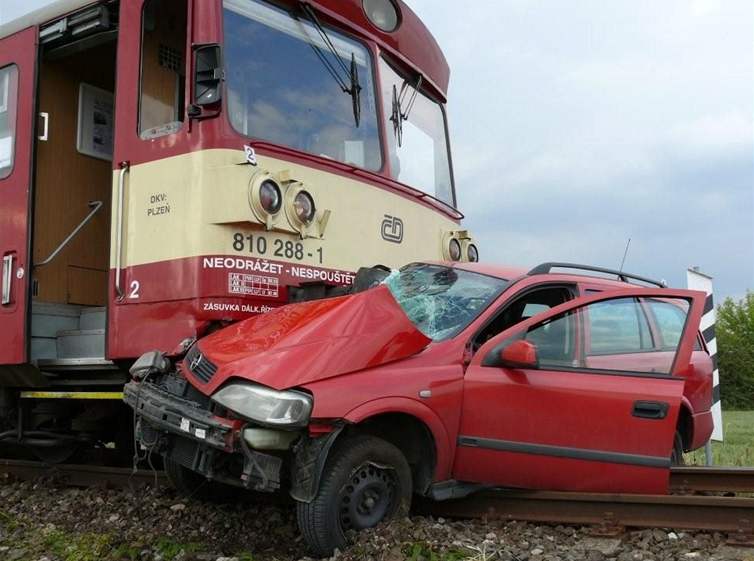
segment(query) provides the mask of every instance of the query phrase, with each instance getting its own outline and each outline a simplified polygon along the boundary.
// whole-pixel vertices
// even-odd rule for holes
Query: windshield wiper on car
[[[394,133],[399,147],[402,147],[403,122],[408,120],[409,116],[422,84],[422,77],[419,73],[415,84],[410,84],[407,78],[404,80],[399,94],[395,84],[393,85],[392,106],[392,111],[390,119],[393,123]],[[413,90],[410,95],[405,110],[403,107],[409,88]]]
[[[351,53],[350,68],[345,64],[324,28],[320,23],[313,8],[307,2],[301,1],[301,8],[305,15],[316,29],[321,38],[331,55],[337,61],[339,68],[334,65],[325,52],[313,43],[309,43],[317,56],[344,93],[349,94],[352,99],[352,105],[353,115],[356,127],[359,127],[361,110],[360,93],[362,88],[359,82],[358,70],[354,52]],[[341,71],[345,74],[345,78],[341,75]]]

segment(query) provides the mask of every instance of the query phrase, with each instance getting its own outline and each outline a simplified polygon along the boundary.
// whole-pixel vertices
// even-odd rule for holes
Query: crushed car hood
[[[432,341],[414,326],[385,285],[367,291],[347,296],[288,305],[230,326],[199,341],[198,349],[202,354],[202,360],[208,361],[217,369],[206,382],[194,374],[191,365],[198,354],[189,352],[184,363],[184,371],[189,370],[188,378],[208,396],[231,377],[247,379],[276,389],[285,389],[387,363],[414,355],[426,347]]]

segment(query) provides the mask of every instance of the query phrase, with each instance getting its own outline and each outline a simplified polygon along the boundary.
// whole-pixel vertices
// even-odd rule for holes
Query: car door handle
[[[660,420],[666,418],[669,410],[669,405],[667,402],[649,401],[635,401],[633,407],[632,416],[640,418],[653,419]]]

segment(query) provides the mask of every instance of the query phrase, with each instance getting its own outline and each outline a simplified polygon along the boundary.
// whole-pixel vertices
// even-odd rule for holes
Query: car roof
[[[604,286],[608,288],[626,288],[631,286],[644,287],[644,285],[637,283],[628,283],[617,279],[613,279],[595,275],[571,273],[541,273],[529,276],[530,269],[520,267],[474,262],[461,262],[437,261],[433,263],[494,277],[511,281],[527,276],[540,277],[542,281],[548,281],[557,280],[565,282],[578,282]]]
[[[459,269],[495,277],[506,280],[512,280],[525,275],[529,271],[520,267],[474,262],[446,262],[440,262],[440,264]]]

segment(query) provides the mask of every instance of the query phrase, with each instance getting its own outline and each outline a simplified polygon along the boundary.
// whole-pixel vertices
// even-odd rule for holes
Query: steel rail
[[[684,493],[702,491],[733,493],[754,493],[754,469],[741,467],[701,467],[685,466],[671,469],[670,480],[670,486],[671,492]]]
[[[731,493],[754,493],[754,468],[734,467],[703,467],[688,466],[672,468],[670,476],[670,490],[674,493],[714,492]],[[108,476],[115,480],[124,477],[130,480],[137,479],[154,480],[154,472],[147,470],[138,470],[134,476],[131,469],[90,465],[60,464],[53,465],[35,461],[0,459],[0,472],[9,473],[22,477],[33,477],[58,474],[74,477],[74,480],[85,482],[87,477],[96,477],[103,479]],[[165,474],[158,470],[156,479],[162,484],[165,480]]]
[[[568,524],[655,528],[673,528],[693,530],[729,532],[749,537],[754,536],[754,498],[672,495],[642,495],[533,491],[496,490],[483,492],[464,499],[421,504],[420,511],[437,516],[468,518],[486,517],[511,520]]]
[[[74,487],[84,487],[101,485],[119,488],[127,488],[146,484],[159,486],[167,484],[167,479],[163,471],[139,470],[135,472],[129,468],[99,466],[95,465],[60,464],[47,464],[43,462],[20,460],[12,460],[2,459],[0,463],[0,473],[10,474],[23,480],[29,480],[44,477],[54,478]]]

